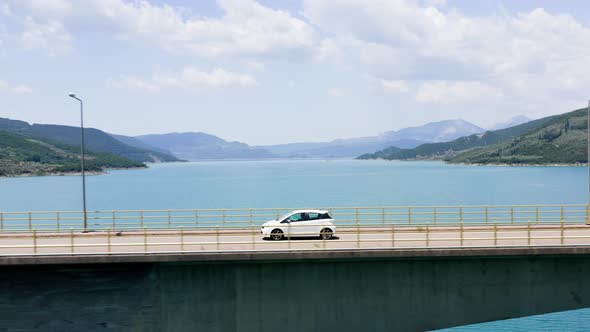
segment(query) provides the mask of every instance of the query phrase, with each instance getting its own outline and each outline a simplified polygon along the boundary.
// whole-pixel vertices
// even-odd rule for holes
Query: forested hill
[[[588,126],[587,117],[587,108],[552,117],[541,126],[533,129],[525,133],[492,145],[468,150],[446,159],[448,162],[455,163],[482,164],[535,164],[539,165],[552,164],[569,164],[586,163],[588,159],[587,152],[587,130]]]
[[[17,134],[4,130],[0,130],[0,176],[35,175],[59,174],[63,173],[78,172],[81,170],[80,162],[79,147],[60,143],[45,139],[34,138]],[[137,162],[127,158],[108,153],[101,153],[89,152],[86,156],[86,169],[90,171],[101,171],[105,168],[125,168],[146,167],[143,163]]]
[[[139,162],[174,161],[178,161],[179,159],[169,154],[159,151],[136,147],[128,145],[116,139],[110,135],[100,130],[91,128],[85,128],[85,145],[87,150],[98,153],[103,152],[113,154]],[[36,124],[31,125],[23,121],[0,118],[0,130],[10,131],[17,134],[39,139],[48,139],[52,141],[70,145],[80,145],[80,129],[77,127],[58,125]]]
[[[569,113],[542,118],[512,127],[499,130],[490,131],[480,134],[476,134],[459,138],[448,142],[423,144],[413,149],[387,149],[360,156],[359,159],[375,159],[398,160],[429,159],[459,160],[451,158],[458,157],[462,153],[470,150],[482,147],[491,146],[503,142],[511,141],[519,137],[540,130],[568,116],[584,110],[579,110]]]

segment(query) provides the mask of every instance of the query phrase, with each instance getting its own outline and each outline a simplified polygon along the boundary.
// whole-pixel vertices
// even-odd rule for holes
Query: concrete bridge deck
[[[551,225],[451,226],[422,227],[412,226],[361,227],[339,228],[335,239],[323,240],[311,237],[277,241],[263,239],[258,229],[178,230],[130,230],[118,232],[96,231],[86,233],[76,232],[52,232],[0,233],[0,257],[43,255],[105,255],[171,253],[219,253],[244,252],[248,253],[265,252],[362,250],[397,249],[484,248],[568,246],[590,246],[590,227],[585,225],[572,225],[557,224]]]
[[[301,239],[275,242],[263,240],[258,232],[243,229],[203,230],[157,230],[113,232],[67,233],[4,233],[0,234],[0,318],[0,330],[70,330],[101,331],[106,328],[119,331],[275,331],[278,325],[285,331],[317,330],[360,331],[423,331],[466,324],[588,307],[590,303],[590,284],[585,281],[590,272],[590,226],[552,225],[400,227],[361,227],[339,229],[337,240]]]

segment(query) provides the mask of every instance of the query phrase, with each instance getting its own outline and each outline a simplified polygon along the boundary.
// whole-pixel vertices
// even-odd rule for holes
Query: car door
[[[291,215],[288,219],[289,223],[288,234],[286,234],[287,237],[292,236],[300,236],[304,234],[305,234],[305,224],[303,223],[304,219],[304,213],[298,213]]]
[[[307,212],[306,225],[306,231],[309,236],[315,236],[320,234],[323,224],[322,220],[320,220],[320,214],[315,212],[309,212],[308,214]]]

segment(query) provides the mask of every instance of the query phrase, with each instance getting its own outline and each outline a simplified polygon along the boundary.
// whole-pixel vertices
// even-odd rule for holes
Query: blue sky
[[[590,94],[590,4],[586,1],[358,0],[204,0],[198,1],[164,0],[141,1],[107,0],[0,0],[0,116],[41,123],[78,124],[77,107],[66,95],[72,90],[86,101],[86,124],[111,132],[131,135],[172,132],[201,131],[252,144],[263,144],[327,140],[370,135],[438,120],[461,118],[486,127],[520,114],[535,118],[585,107]]]

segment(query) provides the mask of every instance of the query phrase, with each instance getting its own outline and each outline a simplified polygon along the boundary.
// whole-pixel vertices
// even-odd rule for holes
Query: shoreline
[[[50,173],[39,174],[35,174],[27,173],[12,175],[5,176],[0,175],[0,180],[5,179],[14,178],[33,177],[66,176],[80,176],[83,174],[80,172],[48,172]],[[140,167],[118,168],[117,167],[111,168],[105,168],[100,171],[86,171],[84,175],[94,176],[110,174],[109,173],[110,170],[136,170],[148,168],[150,167],[146,165],[145,167]]]
[[[475,166],[481,166],[510,167],[586,167],[589,165],[586,163],[556,163],[538,164],[516,163],[513,164],[509,163],[456,163],[447,161],[440,159],[393,159],[389,160],[389,159],[378,158],[376,159],[357,159],[362,161],[369,160],[381,160],[391,162],[417,162],[424,161],[441,162],[448,165]]]
[[[456,163],[448,162],[444,161],[445,164],[453,165],[472,166],[483,166],[506,167],[586,167],[589,165],[585,163],[559,163],[537,164],[531,164],[521,163],[517,164],[501,163]]]

